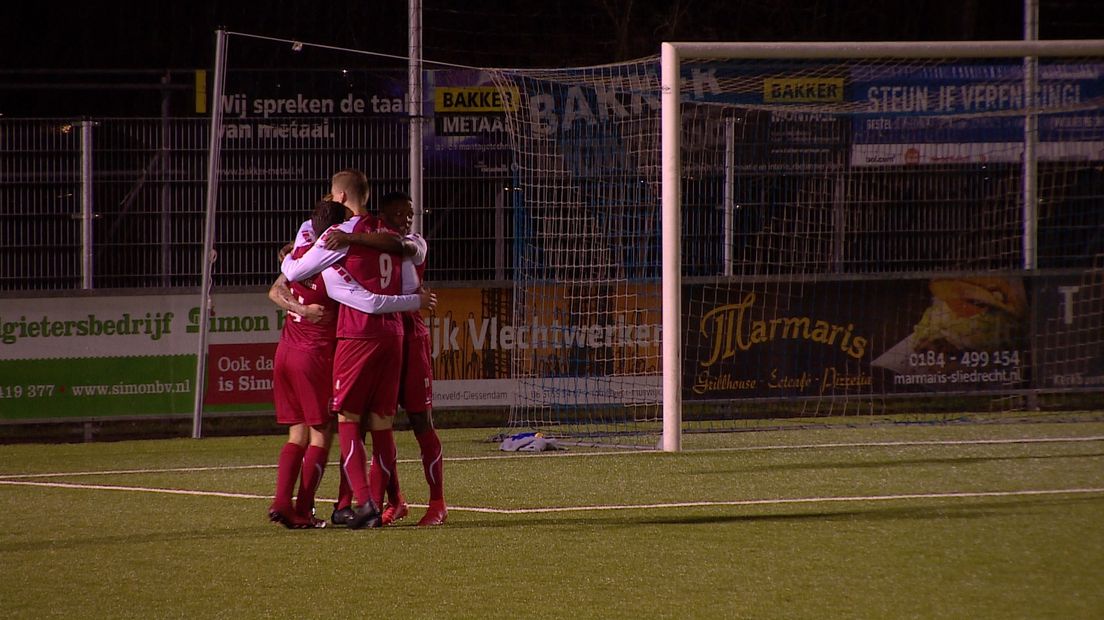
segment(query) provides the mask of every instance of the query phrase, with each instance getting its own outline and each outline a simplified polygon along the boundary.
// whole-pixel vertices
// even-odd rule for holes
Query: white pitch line
[[[940,440],[789,444],[712,448],[685,451],[689,453],[736,452],[855,448],[878,448],[940,446],[1035,444],[1046,443],[1084,443],[1104,440],[1104,435],[1099,436],[1038,438],[987,439],[965,440]],[[10,480],[78,476],[142,474],[269,469],[276,469],[276,464],[159,468],[38,473],[28,474],[0,474],[0,480]],[[619,450],[617,451],[581,452],[555,451],[535,453],[513,453],[496,455],[457,457],[445,457],[445,462],[468,462],[543,457],[581,457],[646,454],[664,454],[654,450]],[[398,463],[421,463],[421,459],[399,459]],[[338,465],[337,461],[327,464],[334,467]]]
[[[970,440],[930,440],[867,442],[816,443],[804,444],[780,444],[757,446],[725,447],[694,449],[685,450],[686,453],[744,452],[761,451],[794,450],[883,447],[889,448],[898,447],[983,445],[1037,444],[1044,443],[1078,443],[1104,441],[1104,434],[1094,436],[1084,436],[1037,438],[982,439]],[[465,457],[446,457],[445,461],[471,461],[537,457],[575,457],[650,454],[665,454],[660,451],[647,449],[643,450],[622,450],[611,451],[573,452],[558,451]],[[421,462],[414,459],[405,462]]]
[[[0,480],[12,480],[21,479],[78,476],[109,475],[142,474],[192,472],[240,470],[255,469],[269,469],[276,468],[276,464],[220,466],[160,468],[117,470],[80,471],[72,472],[55,472],[31,474],[0,474]]]
[[[237,493],[165,488],[135,487],[116,485],[106,485],[26,481],[6,480],[0,480],[0,485],[26,486],[73,489],[123,491],[170,494],[179,495],[202,496],[222,497],[246,499],[271,499],[271,496]]]
[[[804,504],[843,502],[871,502],[916,499],[972,498],[1076,494],[1097,494],[1104,493],[1104,488],[1049,489],[1035,490],[927,493],[886,495],[789,498],[780,498],[736,500],[643,504],[514,509],[457,508],[457,510],[503,514],[520,514],[595,511],[630,510],[702,507]]]
[[[243,499],[271,500],[274,496],[253,494],[181,489],[150,487],[140,487],[117,485],[107,485],[24,481],[6,480],[0,479],[0,485],[44,487],[54,488],[94,490],[125,491],[192,496],[219,497]],[[327,503],[333,503],[337,499],[329,498],[316,498],[316,502]],[[423,504],[409,503],[408,505],[414,507],[427,507]]]
[[[54,488],[94,490],[123,491],[192,496],[217,497],[257,500],[271,500],[274,496],[253,494],[181,489],[149,487],[134,487],[130,486],[42,482],[7,480],[0,479],[0,485],[45,487]],[[315,500],[320,503],[334,503],[337,499],[320,497]],[[424,504],[407,503],[412,507],[428,507]],[[463,510],[461,507],[456,510]]]
[[[1077,443],[1099,441],[1104,440],[1104,436],[1086,436],[1082,437],[1024,438],[992,439],[940,440],[893,441],[877,442],[825,443],[804,444],[776,445],[718,448],[699,450],[703,452],[760,451],[789,449],[796,450],[823,448],[895,447],[946,446],[971,445],[999,445],[1022,444],[1055,443]]]
[[[858,496],[835,496],[792,498],[777,498],[664,503],[529,508],[507,509],[479,507],[449,506],[449,510],[493,514],[527,514],[680,508],[804,504],[852,502],[877,502],[916,499],[940,499],[1030,496],[1078,494],[1104,494],[1104,487],[1089,487],[1085,488],[962,492],[926,493]],[[165,488],[133,487],[114,485],[92,485],[64,483],[0,480],[0,485],[45,487],[73,489],[123,491],[260,500],[270,500],[272,496],[263,495]],[[332,499],[318,498],[319,502],[332,502]],[[420,504],[409,504],[413,507],[425,507]]]

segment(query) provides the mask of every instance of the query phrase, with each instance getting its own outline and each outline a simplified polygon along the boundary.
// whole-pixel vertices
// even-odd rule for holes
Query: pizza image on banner
[[[937,278],[929,281],[931,302],[915,323],[912,333],[874,359],[871,365],[894,372],[893,385],[899,388],[916,385],[930,388],[949,389],[956,385],[975,387],[1013,387],[1023,382],[1028,314],[1027,298],[1022,279],[1018,277],[981,276],[954,278]]]

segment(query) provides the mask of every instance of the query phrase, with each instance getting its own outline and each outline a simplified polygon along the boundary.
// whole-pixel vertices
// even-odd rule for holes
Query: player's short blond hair
[[[369,191],[368,182],[365,174],[359,170],[353,169],[344,169],[333,175],[331,184],[333,189],[346,192],[359,204],[363,205],[367,203],[369,196]]]

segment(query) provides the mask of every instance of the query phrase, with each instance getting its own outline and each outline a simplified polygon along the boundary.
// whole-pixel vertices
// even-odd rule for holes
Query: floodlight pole
[[[423,100],[422,65],[422,0],[409,0],[408,96],[409,140],[410,195],[412,200],[414,215],[411,232],[422,233],[424,209],[423,202]]]
[[[216,33],[216,46],[214,80],[212,92],[213,102],[210,127],[206,207],[203,247],[201,255],[201,277],[198,328],[197,362],[196,367],[192,438],[202,438],[202,416],[205,397],[209,314],[211,295],[215,211],[217,202],[218,176],[220,168],[222,116],[222,95],[225,78],[226,46],[226,31],[220,28]]]

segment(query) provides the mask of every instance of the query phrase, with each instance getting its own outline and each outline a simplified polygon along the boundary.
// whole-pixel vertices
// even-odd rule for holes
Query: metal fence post
[[[205,393],[208,346],[208,324],[210,313],[213,276],[215,222],[220,166],[222,123],[222,95],[225,78],[226,46],[227,32],[220,29],[216,35],[216,46],[214,84],[212,94],[213,101],[210,125],[210,137],[207,173],[207,190],[203,248],[201,252],[201,276],[196,374],[192,437],[197,439],[202,437],[202,416]]]
[[[92,152],[93,146],[92,129],[96,123],[87,120],[80,122],[81,130],[81,162],[80,166],[81,182],[81,261],[82,289],[93,289],[93,221],[94,217],[93,204]]]

